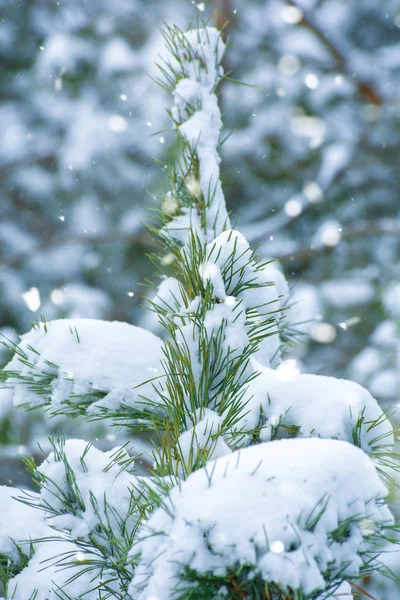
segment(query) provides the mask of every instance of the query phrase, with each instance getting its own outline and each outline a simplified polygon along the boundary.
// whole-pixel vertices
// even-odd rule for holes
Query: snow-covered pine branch
[[[219,32],[216,28],[193,29],[184,33],[176,27],[166,27],[165,32],[165,39],[170,54],[163,67],[164,78],[162,82],[169,91],[173,93],[175,101],[171,114],[177,132],[186,148],[182,158],[184,170],[177,174],[175,184],[170,192],[170,198],[178,202],[181,214],[166,227],[177,240],[187,236],[193,227],[201,240],[211,240],[230,226],[220,178],[220,157],[218,152],[222,127],[222,121],[216,93],[216,89],[223,76],[221,62],[226,47]],[[189,194],[188,202],[182,202],[182,183],[186,187]]]
[[[279,333],[284,329],[284,305],[287,286],[279,270],[258,259],[241,233],[231,229],[221,185],[219,148],[222,123],[215,89],[223,74],[221,63],[224,47],[220,32],[213,28],[191,30],[185,33],[175,27],[166,29],[166,40],[170,53],[162,68],[164,84],[175,97],[171,115],[178,140],[179,158],[169,174],[170,188],[163,201],[168,207],[160,234],[166,252],[171,276],[162,281],[151,306],[170,335],[165,347],[167,380],[159,382],[159,389],[167,407],[169,424],[166,446],[175,448],[170,468],[177,474],[186,475],[209,460],[249,442],[251,435],[242,419],[246,409],[248,386],[257,374],[252,363],[254,359],[267,366],[277,365],[281,357],[282,341]],[[165,447],[163,443],[164,467],[165,463]]]
[[[223,589],[227,598],[261,598],[270,584],[270,598],[282,600],[325,597],[317,594],[322,590],[334,592],[342,579],[359,575],[360,570],[369,573],[375,566],[376,545],[384,536],[384,528],[392,524],[392,517],[384,501],[386,491],[371,462],[361,450],[343,442],[328,440],[285,440],[257,445],[219,459],[194,473],[184,482],[175,488],[142,528],[131,555],[138,552],[141,558],[130,588],[133,598],[168,600],[172,598],[216,598]],[[205,586],[208,579],[208,596]]]
[[[3,376],[16,404],[47,405],[52,412],[91,418],[107,417],[114,423],[152,432],[160,444],[154,449],[154,477],[144,480],[131,473],[131,461],[123,448],[108,456],[80,441],[53,441],[53,452],[40,468],[29,463],[42,490],[25,498],[26,512],[19,506],[26,533],[9,523],[6,538],[0,538],[0,556],[7,570],[4,576],[6,598],[26,599],[19,583],[27,586],[29,600],[66,599],[169,600],[215,599],[320,600],[350,593],[345,578],[354,579],[376,568],[379,548],[396,528],[385,500],[387,491],[377,472],[391,476],[393,433],[389,420],[366,390],[348,381],[299,374],[290,362],[282,359],[286,322],[287,283],[275,267],[258,259],[241,232],[231,229],[221,185],[219,148],[222,123],[215,90],[224,73],[220,64],[224,49],[219,31],[208,27],[183,32],[174,27],[165,29],[169,56],[162,67],[164,85],[175,95],[171,113],[178,142],[179,158],[170,172],[170,189],[163,198],[164,220],[159,234],[165,250],[158,263],[169,271],[150,304],[166,333],[165,343],[145,330],[124,324],[79,320],[42,323],[24,336]],[[33,507],[42,511],[44,531],[32,518]],[[52,555],[46,576],[37,573]],[[9,490],[0,493],[12,507]],[[8,538],[15,539],[21,552],[11,547]]]
[[[14,356],[1,374],[7,388],[12,390],[14,405],[28,407],[49,406],[54,413],[62,412],[74,414],[74,405],[77,404],[77,411],[81,410],[80,403],[87,407],[88,413],[93,413],[105,403],[109,407],[132,403],[143,391],[142,385],[145,380],[151,380],[159,373],[162,354],[162,342],[159,338],[143,328],[119,322],[108,322],[92,319],[66,319],[48,322],[41,321],[34,325],[30,332],[22,336],[18,346],[7,341],[2,342],[15,352]]]
[[[121,600],[128,598],[127,589],[134,571],[133,563],[128,557],[140,519],[144,516],[146,487],[132,472],[134,462],[124,448],[116,448],[108,452],[101,452],[82,440],[59,440],[51,440],[53,451],[38,469],[31,460],[27,462],[34,478],[40,486],[40,493],[10,488],[0,488],[0,497],[3,511],[0,539],[0,557],[11,575],[5,590],[6,597],[16,600],[79,599],[95,600],[110,598]]]

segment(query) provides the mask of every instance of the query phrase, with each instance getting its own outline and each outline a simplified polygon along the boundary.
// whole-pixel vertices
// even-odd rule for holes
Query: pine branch
[[[213,29],[198,29],[184,33],[176,28],[167,28],[165,35],[171,58],[161,67],[163,85],[174,94],[175,102],[171,115],[177,135],[179,158],[169,174],[170,190],[166,197],[177,207],[160,232],[161,239],[171,257],[172,273],[179,283],[181,299],[173,306],[164,301],[153,300],[150,308],[158,313],[161,324],[170,333],[165,349],[165,370],[167,378],[158,385],[158,393],[168,415],[160,431],[162,442],[156,462],[160,473],[179,473],[187,475],[207,462],[215,449],[219,438],[232,434],[243,410],[244,390],[254,376],[249,368],[250,357],[255,353],[267,329],[275,324],[274,307],[265,309],[266,316],[260,319],[261,307],[244,307],[239,297],[248,290],[261,288],[266,284],[258,282],[257,263],[247,244],[242,255],[237,246],[239,237],[231,232],[225,237],[232,249],[221,262],[221,277],[226,291],[217,290],[210,274],[214,262],[220,260],[223,247],[217,236],[230,227],[219,177],[218,134],[220,127],[220,115],[216,100],[215,89],[223,74],[220,65],[223,54],[223,44],[219,33]],[[210,407],[221,419],[218,429],[199,442],[196,427]],[[247,323],[247,348],[237,351],[226,346],[225,340],[230,326],[240,329]],[[188,456],[179,440],[193,426]],[[216,310],[222,311],[220,322],[210,328],[207,322]],[[227,305],[223,297],[226,293],[237,299]],[[244,437],[238,430],[235,435]]]

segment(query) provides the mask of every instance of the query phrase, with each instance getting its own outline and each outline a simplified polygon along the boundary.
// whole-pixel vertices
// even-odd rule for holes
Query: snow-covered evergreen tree
[[[384,407],[398,404],[398,330],[394,307],[399,288],[399,209],[397,184],[399,124],[398,113],[400,14],[398,0],[351,2],[344,0],[245,0],[207,0],[198,3],[187,0],[100,0],[89,3],[80,0],[36,2],[5,0],[0,5],[0,49],[4,82],[0,106],[4,128],[0,159],[2,208],[0,230],[0,331],[10,336],[14,327],[22,331],[43,312],[49,319],[81,316],[131,321],[139,318],[137,283],[147,274],[144,258],[147,239],[138,228],[139,218],[146,212],[143,190],[158,191],[157,169],[151,166],[148,155],[155,152],[165,163],[172,136],[162,133],[152,138],[146,134],[165,127],[160,114],[162,95],[153,92],[147,73],[159,46],[155,24],[179,18],[185,22],[193,9],[210,17],[218,6],[221,22],[227,19],[232,48],[224,64],[240,79],[255,86],[238,90],[227,80],[222,87],[222,103],[228,129],[237,132],[224,144],[224,188],[248,241],[261,244],[264,257],[281,257],[299,312],[302,333],[310,333],[308,342],[292,355],[310,372],[347,376],[367,387]],[[10,415],[5,409],[0,414],[0,438],[6,442],[18,437],[22,444],[21,422],[9,427]],[[2,352],[1,365],[9,358]],[[146,204],[155,205],[150,194]]]
[[[25,461],[40,489],[36,492],[0,487],[0,571],[4,598],[18,600],[164,600],[217,599],[310,600],[340,598],[362,589],[360,579],[386,568],[379,552],[395,545],[397,526],[388,507],[388,489],[395,469],[392,426],[370,393],[351,381],[299,373],[293,360],[285,359],[285,345],[293,330],[287,285],[281,273],[272,264],[259,259],[242,234],[231,226],[220,179],[220,148],[224,141],[216,91],[224,76],[221,64],[225,47],[219,30],[207,26],[184,31],[168,26],[165,37],[169,54],[162,66],[162,84],[175,96],[170,114],[177,137],[178,159],[169,172],[169,189],[162,199],[162,224],[157,233],[162,250],[153,260],[162,273],[161,284],[150,304],[166,333],[165,342],[145,329],[124,323],[86,319],[40,320],[18,345],[8,344],[16,353],[3,372],[4,383],[15,404],[31,409],[46,407],[50,413],[92,420],[105,419],[132,432],[147,432],[153,441],[152,476],[140,476],[134,471],[135,451],[122,446],[105,453],[81,440],[51,439],[52,451],[39,467],[30,458]]]

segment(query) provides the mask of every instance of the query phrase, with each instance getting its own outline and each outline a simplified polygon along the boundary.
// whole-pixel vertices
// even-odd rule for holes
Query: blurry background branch
[[[220,29],[227,27],[229,31],[234,25],[233,21],[234,15],[233,11],[232,0],[215,0],[214,18],[216,26]]]
[[[400,224],[382,220],[358,225],[350,229],[340,228],[340,237],[335,245],[322,245],[315,247],[305,247],[298,250],[277,256],[277,258],[284,263],[293,263],[299,261],[308,260],[321,255],[326,255],[334,252],[338,245],[344,242],[351,242],[358,239],[365,238],[372,238],[376,236],[389,236],[400,237]],[[376,243],[376,241],[371,240],[371,243]]]
[[[116,245],[132,245],[139,246],[146,251],[154,250],[155,246],[147,232],[147,228],[143,227],[136,233],[129,233],[118,231],[112,231],[102,234],[84,234],[62,237],[64,236],[55,237],[32,247],[28,251],[2,258],[0,257],[0,266],[15,267],[34,257],[37,253],[72,244],[84,244],[90,246],[109,244]]]
[[[155,245],[144,226],[140,231],[134,234],[117,231],[104,234],[89,234],[54,238],[33,247],[28,251],[7,257],[0,258],[0,266],[16,267],[22,263],[33,258],[35,254],[45,250],[72,244],[84,244],[90,246],[109,244],[115,245],[126,244],[138,246],[148,251],[154,251]],[[349,229],[343,228],[340,232],[340,238],[334,246],[304,247],[296,251],[283,254],[277,254],[276,258],[284,262],[294,262],[312,258],[319,255],[331,254],[340,243],[368,237],[381,236],[389,236],[400,237],[400,225],[389,221],[382,220],[362,224]],[[262,236],[258,235],[257,240],[262,242]],[[253,240],[251,233],[248,239]]]
[[[309,29],[319,39],[335,60],[335,69],[350,77],[357,87],[360,94],[369,102],[376,105],[381,105],[383,102],[379,93],[372,83],[364,80],[354,69],[350,62],[351,55],[347,47],[348,54],[340,48],[338,42],[334,42],[331,35],[325,32],[323,28],[311,14],[303,9],[299,3],[295,0],[288,0],[289,4],[297,8],[302,14],[299,24]]]

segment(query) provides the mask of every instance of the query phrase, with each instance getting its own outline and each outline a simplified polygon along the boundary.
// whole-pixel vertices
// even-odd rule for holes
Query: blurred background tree
[[[224,97],[228,127],[237,130],[226,144],[225,173],[231,188],[229,198],[246,197],[247,201],[241,209],[249,239],[260,242],[262,254],[280,258],[287,276],[295,283],[294,294],[303,320],[318,319],[305,327],[311,338],[307,354],[302,357],[308,369],[352,377],[364,384],[384,403],[398,401],[399,378],[395,355],[400,300],[399,273],[399,190],[398,153],[400,134],[400,2],[367,0],[361,3],[337,0],[286,2],[277,1],[248,3],[246,10],[237,9],[232,32],[233,45],[227,59],[235,76],[255,86],[239,95],[232,85],[226,86]]]
[[[399,401],[400,238],[399,167],[400,109],[400,1],[394,0],[351,2],[347,0],[220,0],[201,2],[186,0],[59,0],[0,0],[1,102],[2,142],[0,148],[0,324],[3,335],[13,338],[43,313],[47,318],[84,316],[151,324],[151,320],[138,309],[143,291],[139,284],[151,271],[145,254],[151,245],[142,223],[158,205],[165,185],[163,169],[174,137],[166,128],[165,97],[151,79],[162,43],[157,26],[165,20],[182,26],[198,15],[225,25],[231,45],[225,66],[245,87],[226,80],[221,89],[227,138],[223,148],[223,174],[228,206],[238,208],[241,229],[264,257],[278,258],[291,286],[293,310],[300,343],[289,353],[309,371],[353,378],[365,385],[385,407]],[[29,443],[31,419],[10,413],[10,405],[4,398],[0,407],[2,441]]]

